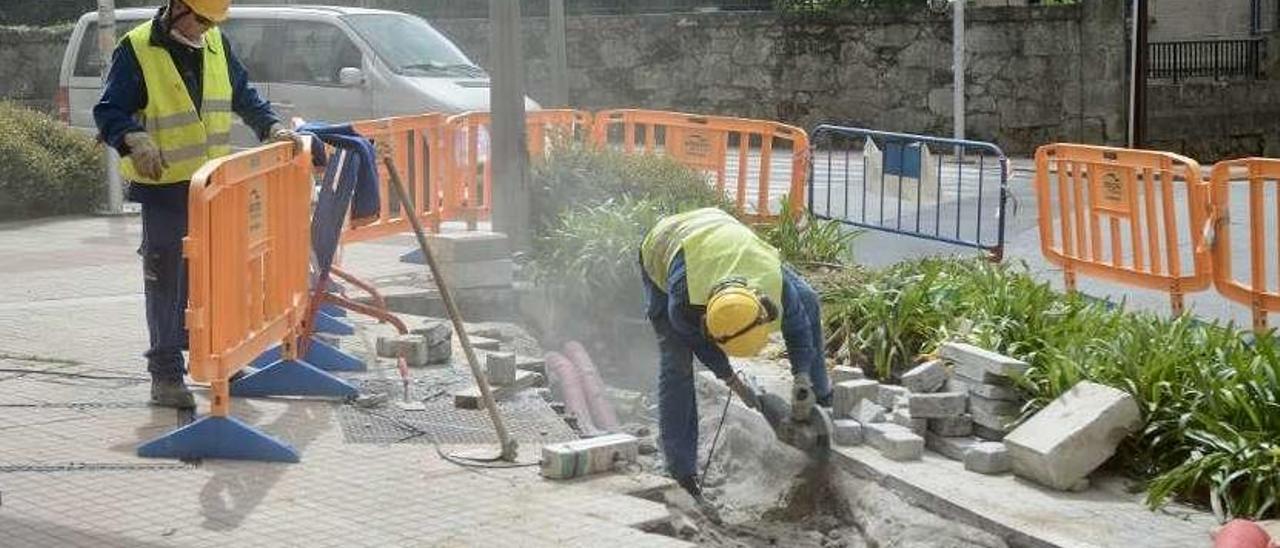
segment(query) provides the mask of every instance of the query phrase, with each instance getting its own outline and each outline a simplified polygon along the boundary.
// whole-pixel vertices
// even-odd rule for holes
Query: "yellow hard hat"
[[[184,3],[193,11],[197,14],[215,23],[221,23],[227,19],[231,0],[180,0]]]
[[[728,355],[740,357],[756,356],[768,342],[768,324],[776,318],[776,310],[766,298],[748,288],[743,280],[733,279],[720,283],[713,292],[708,302],[704,323],[707,335]]]

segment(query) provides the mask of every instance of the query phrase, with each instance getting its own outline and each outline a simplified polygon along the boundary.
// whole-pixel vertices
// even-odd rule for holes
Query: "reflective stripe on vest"
[[[741,277],[747,280],[748,286],[765,294],[778,305],[782,307],[782,263],[777,250],[759,238],[751,228],[741,223],[724,211],[714,208],[704,208],[664,218],[649,232],[641,246],[642,262],[646,273],[657,286],[665,291],[671,262],[680,251],[684,252],[690,304],[705,305],[713,288],[720,282],[730,277]],[[780,321],[773,324],[774,328],[780,325]]]
[[[152,22],[148,21],[130,31],[122,40],[129,40],[141,69],[147,92],[148,103],[138,115],[141,124],[156,144],[168,166],[159,180],[147,179],[137,172],[130,157],[125,157],[121,163],[121,172],[128,180],[148,184],[166,184],[188,181],[206,161],[230,154],[231,104],[232,92],[228,67],[220,31],[211,28],[204,36],[202,85],[203,91],[201,111],[197,112],[184,83],[168,51],[162,47],[151,44]]]

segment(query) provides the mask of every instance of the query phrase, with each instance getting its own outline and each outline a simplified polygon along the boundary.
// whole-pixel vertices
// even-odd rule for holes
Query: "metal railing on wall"
[[[1235,79],[1260,79],[1266,41],[1262,39],[1233,39],[1229,40],[1209,40],[1166,42],[1155,42],[1148,44],[1149,51],[1148,78],[1180,80],[1192,78]]]

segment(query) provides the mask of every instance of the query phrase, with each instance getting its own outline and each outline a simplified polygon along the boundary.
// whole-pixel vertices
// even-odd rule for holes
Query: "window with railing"
[[[1148,78],[1179,80],[1193,78],[1212,78],[1216,80],[1233,79],[1256,79],[1260,77],[1266,42],[1262,39],[1234,39],[1230,40],[1207,40],[1149,43]]]

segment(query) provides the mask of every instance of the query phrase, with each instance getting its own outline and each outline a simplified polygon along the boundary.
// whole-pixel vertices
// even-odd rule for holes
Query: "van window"
[[[483,70],[476,66],[452,43],[423,20],[413,16],[393,14],[370,14],[366,15],[353,15],[344,17],[362,38],[370,44],[377,55],[397,73],[413,72],[418,74],[481,77],[485,76]]]
[[[358,48],[341,29],[331,24],[306,21],[286,21],[281,51],[286,52],[281,61],[280,78],[274,81],[309,84],[331,85],[340,84],[339,74],[340,69],[348,67],[362,68],[362,56]]]
[[[255,19],[230,19],[220,27],[225,36],[230,40],[233,52],[248,72],[248,79],[253,82],[261,82],[280,81],[278,61],[281,57],[279,50],[275,47],[273,38],[279,34],[273,30],[279,28],[279,24],[271,20]]]
[[[81,39],[77,53],[73,75],[77,77],[87,77],[100,78],[103,64],[98,47],[98,26],[96,22],[92,22],[87,25]],[[117,42],[128,32],[140,24],[143,20],[117,20],[115,26]]]

